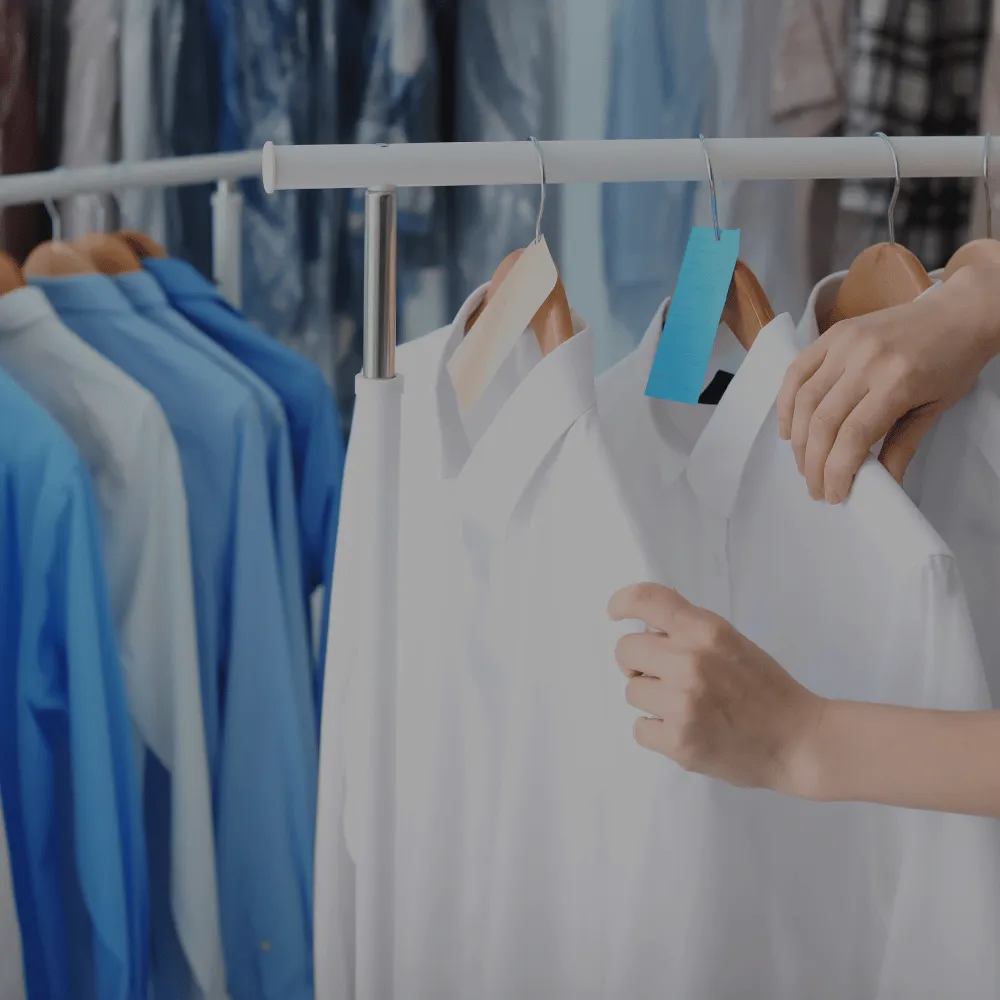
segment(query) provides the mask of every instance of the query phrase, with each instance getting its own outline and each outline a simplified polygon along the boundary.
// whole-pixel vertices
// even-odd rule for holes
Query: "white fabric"
[[[115,109],[118,93],[120,0],[71,0],[68,17],[68,59],[60,165],[68,168],[99,165],[115,160],[114,137]],[[101,195],[76,195],[63,201],[61,207],[62,237],[70,241],[90,231],[105,229],[109,199]]]
[[[159,61],[154,55],[154,47],[159,38],[154,39],[155,19],[167,14],[158,0],[119,0],[122,4],[121,27],[121,78],[127,83],[121,89],[119,113],[121,153],[122,161],[142,161],[166,155],[162,145],[160,131],[162,95],[158,91],[154,70]],[[163,189],[124,190],[120,196],[123,221],[128,227],[139,229],[161,243],[166,243],[165,196]]]
[[[25,1000],[20,930],[13,891],[5,827],[3,819],[2,804],[0,802],[0,1000]]]
[[[40,290],[28,287],[0,296],[0,362],[61,425],[76,444],[91,474],[102,521],[105,560],[131,715],[139,737],[140,767],[146,746],[171,774],[171,904],[180,941],[201,991],[208,999],[225,995],[225,972],[221,946],[210,791],[197,658],[187,502],[177,448],[156,399],[64,326]]]
[[[917,997],[998,995],[1000,976],[995,945],[1000,933],[1000,842],[995,821],[854,804],[817,804],[718,785],[699,788],[662,759],[619,785],[618,834],[612,842],[620,886],[608,910],[614,941],[607,996],[643,997],[892,1000]],[[835,507],[810,500],[788,444],[779,439],[773,405],[787,366],[796,354],[794,323],[784,314],[762,331],[717,407],[691,407],[645,398],[643,391],[664,317],[661,310],[637,351],[600,379],[597,393],[615,464],[662,580],[691,600],[724,616],[807,685],[826,696],[955,709],[982,709],[990,703],[956,558],[875,460],[865,462],[848,501]],[[677,823],[681,812],[695,817],[687,825]]]
[[[903,484],[906,492],[954,553],[964,582],[994,706],[1000,706],[1000,564],[1000,397],[1000,369],[993,361],[968,395],[939,419],[922,442],[907,471]],[[797,331],[801,348],[819,337],[819,318],[829,311],[843,279],[843,271],[826,278],[815,287]],[[930,294],[941,285],[937,283],[922,294]]]
[[[706,7],[710,39],[715,65],[711,75],[712,85],[701,127],[706,137],[765,137],[785,134],[771,116],[772,65],[782,0],[756,0],[751,5],[740,0],[708,0]],[[802,201],[808,194],[808,188],[793,181],[740,182],[717,180],[718,219],[722,228],[741,228],[740,256],[756,274],[776,311],[800,312],[808,295],[807,262],[807,237],[808,221]],[[707,179],[699,184],[694,211],[695,225],[712,227],[711,199]]]
[[[404,378],[399,551],[399,680],[397,732],[397,818],[395,955],[396,995],[409,998],[574,997],[593,995],[605,967],[601,805],[609,734],[630,734],[622,680],[613,660],[614,643],[624,627],[609,623],[604,609],[613,589],[648,574],[617,493],[596,420],[591,334],[578,323],[576,337],[542,360],[532,337],[524,337],[473,414],[463,422],[445,365],[484,290],[469,298],[454,324],[400,348],[396,370]],[[356,779],[364,734],[352,730],[367,668],[355,652],[357,549],[356,543],[358,466],[368,460],[366,427],[355,422],[348,454],[333,591],[322,753],[316,896],[316,983],[318,1000],[355,996],[352,908],[355,863],[366,840],[364,791]]]

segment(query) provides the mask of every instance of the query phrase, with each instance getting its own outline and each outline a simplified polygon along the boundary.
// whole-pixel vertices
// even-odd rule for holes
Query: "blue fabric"
[[[144,265],[159,283],[173,307],[267,383],[282,401],[290,430],[302,558],[302,593],[306,599],[321,584],[329,596],[332,577],[345,455],[345,443],[338,416],[335,397],[317,367],[257,329],[229,305],[214,286],[183,260],[148,258]],[[328,599],[324,605],[317,679],[317,710],[321,707],[329,608]]]
[[[31,1000],[95,997],[99,1000],[144,1000],[148,971],[149,893],[134,746],[103,563],[99,524],[88,473],[75,449],[57,424],[0,368],[0,740],[0,783],[23,946],[27,990]]]
[[[303,575],[289,428],[281,402],[272,390],[253,372],[202,332],[172,307],[155,278],[150,273],[134,272],[112,279],[137,312],[169,334],[205,356],[207,362],[218,367],[249,389],[259,408],[266,447],[271,517],[279,565],[286,622],[292,653],[292,677],[303,712],[310,717],[315,714],[313,695],[313,658],[308,629],[307,597],[303,597],[302,582]]]
[[[249,389],[198,352],[139,315],[109,278],[88,275],[37,281],[67,325],[156,396],[165,413],[178,446],[188,498],[206,736],[213,781],[222,930],[231,996],[236,1000],[310,1000],[312,993],[312,885],[318,761],[315,728],[303,714],[294,679],[294,659],[286,625],[268,497],[266,451],[259,410]]]
[[[624,0],[613,10],[611,77],[606,133],[608,138],[691,138],[699,134],[712,62],[704,0]],[[611,313],[638,340],[662,300],[676,282],[691,225],[696,183],[651,183],[604,185],[603,202],[605,273]]]

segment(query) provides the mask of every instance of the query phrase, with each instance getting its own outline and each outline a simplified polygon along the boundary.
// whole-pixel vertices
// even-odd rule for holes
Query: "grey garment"
[[[456,139],[463,141],[526,140],[530,134],[542,139],[555,137],[556,102],[554,12],[552,0],[466,0],[458,6],[456,58]],[[534,238],[540,188],[531,186],[463,187],[455,191],[455,238],[452,300],[453,313],[470,292],[490,277],[506,254],[526,245]],[[544,231],[550,248],[559,246],[559,205],[550,188],[545,210]]]
[[[0,803],[0,1000],[25,1000],[22,954],[21,937],[14,897],[2,803]]]
[[[850,80],[846,132],[851,135],[869,135],[878,130],[893,135],[973,135],[978,129],[982,78],[990,13],[990,0],[859,0],[850,39]],[[934,178],[904,180],[895,212],[896,238],[914,252],[929,270],[942,266],[966,238],[972,189],[970,179]],[[841,191],[841,208],[869,218],[871,240],[884,239],[887,229],[887,209],[893,182],[874,180],[845,182]]]

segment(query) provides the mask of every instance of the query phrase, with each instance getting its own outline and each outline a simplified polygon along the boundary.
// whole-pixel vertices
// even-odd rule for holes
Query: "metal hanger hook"
[[[544,213],[547,183],[545,163],[540,143],[535,136],[529,136],[530,140],[533,144],[538,158],[540,170],[541,183],[539,207],[536,221],[535,242],[537,244],[541,241],[542,233],[542,224]]]
[[[721,233],[718,215],[717,195],[714,174],[705,136],[699,133],[699,139],[701,143],[706,162],[708,175],[714,229],[716,242],[721,241]]]
[[[989,165],[990,159],[990,148],[992,137],[991,133],[986,133],[984,141],[983,170],[983,182],[986,200],[986,234],[988,239],[992,239],[993,221],[993,209],[990,185]]]
[[[52,230],[52,239],[57,242],[61,241],[61,215],[53,199],[49,198],[42,201],[49,216]]]
[[[895,181],[894,188],[888,210],[888,232],[890,244],[895,244],[894,214],[901,187],[901,172],[897,154],[889,137],[883,132],[877,132],[873,134],[881,138],[888,146],[893,158]]]

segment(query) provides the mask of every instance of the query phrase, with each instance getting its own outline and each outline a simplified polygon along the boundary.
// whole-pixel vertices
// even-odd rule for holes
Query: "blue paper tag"
[[[740,229],[723,229],[717,242],[713,228],[694,228],[691,232],[646,388],[646,396],[686,403],[697,403],[703,388],[709,362],[739,254]]]

